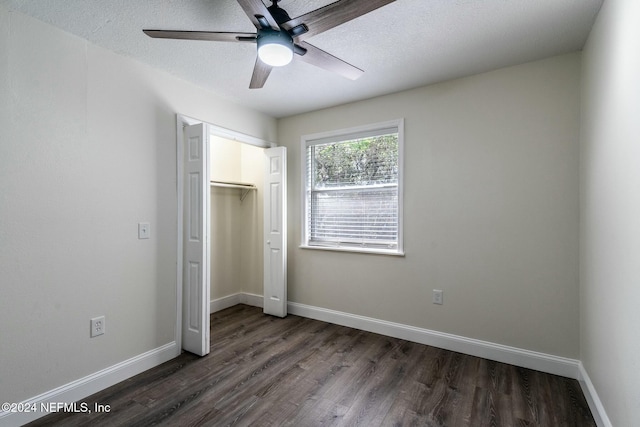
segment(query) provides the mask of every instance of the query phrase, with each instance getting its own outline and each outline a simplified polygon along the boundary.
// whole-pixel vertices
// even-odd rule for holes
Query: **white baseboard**
[[[34,408],[36,412],[8,412],[0,411],[0,427],[7,427],[20,426],[49,414],[41,409],[51,403],[64,403],[71,404],[131,377],[161,364],[176,357],[181,351],[175,341],[139,355],[112,366],[19,403],[20,407]]]
[[[231,295],[212,300],[210,302],[210,313],[214,313],[236,305],[242,303],[243,293],[237,293]]]
[[[246,293],[242,293],[242,299],[244,304],[257,307],[264,307],[264,297],[261,295]]]
[[[235,294],[230,295],[213,300],[210,301],[210,313],[214,313],[220,311],[238,304],[244,304],[259,307],[263,307],[263,296],[249,293],[240,292]]]
[[[561,357],[474,339],[371,318],[297,303],[288,302],[288,313],[367,331],[436,347],[457,352],[484,358],[574,379],[579,379],[579,360]]]
[[[587,372],[581,361],[579,364],[579,371],[580,375],[579,382],[595,421],[599,427],[612,427],[612,424],[607,415],[603,405]]]

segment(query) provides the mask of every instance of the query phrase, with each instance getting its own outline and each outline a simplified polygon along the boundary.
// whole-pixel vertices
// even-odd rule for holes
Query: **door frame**
[[[183,223],[184,219],[184,180],[183,176],[184,168],[184,126],[192,125],[201,123],[205,125],[205,132],[210,135],[213,135],[263,148],[270,148],[278,146],[274,143],[236,131],[229,129],[195,118],[180,114],[176,114],[176,144],[177,172],[176,191],[177,189],[177,249],[176,304],[176,320],[175,341],[177,345],[176,356],[182,352],[182,323],[183,301],[183,257],[184,245],[183,243],[184,231]],[[210,192],[206,192],[206,203],[209,203]],[[206,138],[207,149],[206,152],[209,152],[209,138]],[[206,163],[208,169],[210,166],[210,159],[206,157]],[[208,302],[206,307],[210,307],[210,302]]]

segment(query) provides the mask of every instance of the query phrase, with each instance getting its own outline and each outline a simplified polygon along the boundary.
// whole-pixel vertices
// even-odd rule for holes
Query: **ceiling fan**
[[[257,29],[257,33],[230,32],[190,31],[156,30],[144,29],[144,33],[153,38],[257,43],[258,54],[249,87],[253,89],[263,87],[273,67],[287,65],[295,56],[299,59],[311,64],[336,73],[353,80],[359,78],[364,71],[306,42],[307,38],[321,33],[395,1],[396,0],[339,0],[328,5],[292,19],[285,10],[278,6],[278,0],[272,0],[272,5],[268,7],[260,0],[237,0]]]

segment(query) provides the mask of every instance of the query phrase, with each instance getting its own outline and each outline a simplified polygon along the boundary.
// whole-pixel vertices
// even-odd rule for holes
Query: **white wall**
[[[580,54],[570,54],[453,81],[279,120],[278,133],[280,142],[289,148],[289,297],[292,301],[576,359],[579,353],[578,274],[578,167]],[[300,249],[301,223],[300,155],[301,135],[405,117],[405,258]],[[431,289],[444,289],[444,306],[431,305]]]
[[[176,145],[176,112],[271,141],[275,140],[276,120],[224,101],[204,90],[93,45],[26,16],[0,7],[0,278],[2,282],[0,304],[0,401],[19,402],[175,340],[177,254]],[[89,318],[99,315],[106,315],[106,335],[89,339]],[[151,222],[151,240],[137,240],[137,222]]]
[[[211,202],[211,226],[210,230],[211,246],[210,257],[211,281],[210,285],[211,299],[213,300],[240,292],[241,285],[239,279],[242,264],[240,258],[241,253],[240,222],[238,218],[241,209],[240,194],[239,190],[212,186],[210,190]],[[210,174],[211,180],[218,181],[241,182],[241,168],[240,143],[219,137],[210,136]]]
[[[242,173],[242,182],[256,184],[257,190],[249,194],[243,202],[240,219],[241,225],[242,246],[240,255],[242,264],[240,275],[242,286],[242,292],[259,295],[263,294],[264,229],[263,199],[264,195],[265,157],[264,149],[241,143]]]
[[[640,426],[640,346],[640,206],[640,47],[640,3],[632,0],[606,0],[603,5],[585,48],[583,58],[583,96],[581,160],[581,359],[612,424],[616,426]]]
[[[258,147],[214,136],[211,139],[211,179],[220,181],[250,183],[256,185],[257,191],[250,191],[241,202],[240,197],[243,190],[215,187],[211,187],[211,299],[214,300],[241,292],[256,294],[262,294],[263,272],[263,213],[262,204],[264,169],[264,150]]]

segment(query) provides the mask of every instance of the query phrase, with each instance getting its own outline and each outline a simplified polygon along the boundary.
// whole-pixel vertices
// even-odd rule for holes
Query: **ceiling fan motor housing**
[[[285,10],[281,8],[277,5],[277,1],[274,1],[272,5],[267,8],[267,9],[271,14],[275,21],[280,25],[292,19],[290,17],[288,14]]]

